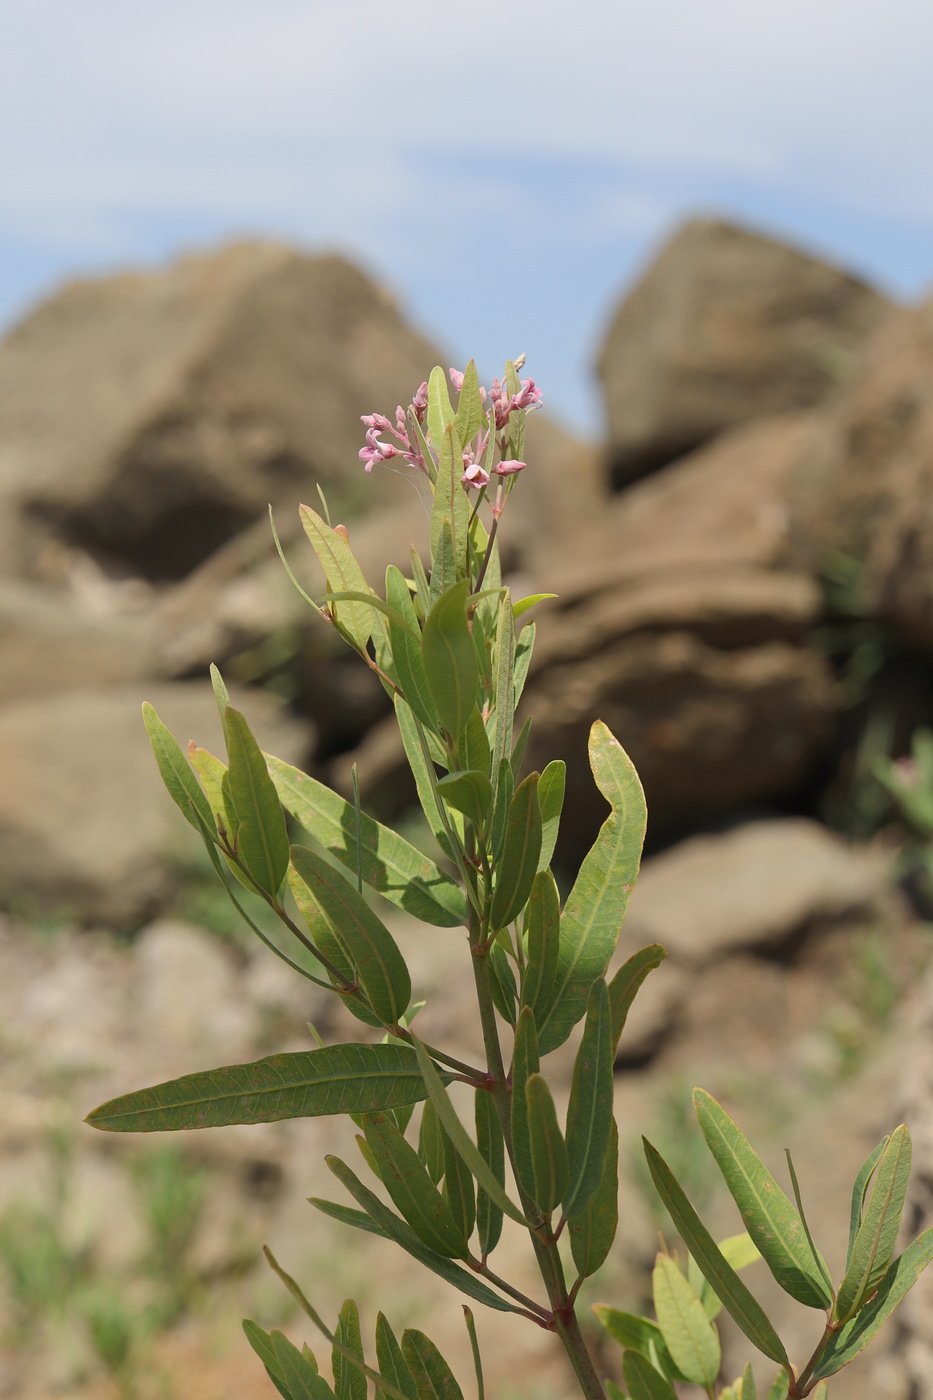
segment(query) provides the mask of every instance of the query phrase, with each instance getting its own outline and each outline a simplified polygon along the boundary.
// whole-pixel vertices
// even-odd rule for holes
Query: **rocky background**
[[[327,1119],[147,1140],[108,1138],[80,1125],[83,1113],[109,1095],[191,1070],[309,1045],[307,1020],[336,1036],[341,1013],[245,939],[162,789],[138,715],[147,697],[182,738],[219,742],[206,666],[218,662],[265,746],[343,788],[357,760],[367,804],[380,815],[405,819],[412,798],[382,692],[292,592],[272,548],[265,508],[270,500],[295,570],[312,590],[321,584],[295,527],[295,505],[322,487],[373,583],[425,533],[426,509],[412,482],[359,469],[360,413],[393,410],[445,356],[408,325],[390,298],[349,262],[265,244],[239,244],[159,270],[73,284],[50,298],[0,343],[0,1080],[0,1397],[262,1397],[272,1392],[237,1329],[240,1315],[303,1332],[256,1253],[268,1241],[323,1307],[356,1292],[370,1322],[390,1283],[393,1323],[424,1325],[468,1376],[458,1303],[376,1241],[339,1231],[304,1202],[331,1189],[320,1157],[347,1134]],[[538,645],[525,703],[536,718],[529,763],[566,757],[570,780],[557,865],[568,880],[604,815],[585,763],[585,732],[598,714],[622,740],[642,773],[651,813],[648,852],[619,953],[659,939],[671,957],[647,983],[620,1048],[618,1112],[627,1161],[619,1242],[586,1299],[639,1307],[661,1219],[634,1146],[647,1130],[728,1234],[737,1226],[688,1121],[689,1086],[697,1081],[725,1099],[777,1170],[790,1143],[825,1253],[839,1267],[853,1172],[879,1137],[906,1115],[916,1136],[916,1182],[907,1223],[911,1233],[933,1222],[933,1002],[927,885],[908,870],[911,842],[874,775],[873,761],[903,752],[933,709],[933,303],[901,308],[848,274],[783,244],[719,221],[685,224],[612,314],[597,364],[606,404],[606,441],[580,442],[540,413],[529,422],[528,470],[505,518],[505,562],[515,590],[559,593],[538,610]],[[840,1396],[933,1397],[932,1281],[904,1306],[883,1344],[834,1383]],[[388,914],[412,961],[426,1026],[467,1049],[472,1023],[457,990],[460,946]],[[546,1336],[508,1330],[497,1315],[478,1319],[495,1395],[547,1398],[572,1393]],[[769,1293],[759,1265],[748,1280],[775,1307],[794,1350],[807,1348],[811,1318]],[[744,1343],[729,1334],[727,1371],[744,1364]],[[619,1368],[610,1342],[602,1344],[607,1373]]]

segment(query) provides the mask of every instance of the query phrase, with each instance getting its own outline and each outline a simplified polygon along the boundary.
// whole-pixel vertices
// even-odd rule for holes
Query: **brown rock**
[[[164,789],[140,717],[141,700],[149,699],[183,746],[191,736],[215,752],[222,752],[218,715],[209,683],[153,683],[69,692],[0,709],[0,769],[5,777],[0,792],[0,892],[6,905],[29,910],[66,911],[79,920],[132,925],[160,905],[172,888],[171,862],[191,847],[192,833]],[[287,718],[269,695],[253,692],[240,701],[262,744],[291,762],[300,762],[309,743],[308,728]]]
[[[868,335],[891,310],[890,302],[857,279],[788,245],[727,223],[703,219],[686,224],[661,251],[617,311],[597,364],[608,406],[611,477],[616,488],[696,448],[726,428],[762,416],[818,404],[846,371]]]
[[[821,566],[836,550],[851,556],[861,564],[858,604],[894,625],[908,641],[926,647],[933,643],[933,335],[933,302],[932,298],[917,309],[902,311],[882,325],[866,350],[861,368],[831,407],[799,470],[793,509],[793,530],[800,560],[812,568]]]
[[[388,295],[342,257],[314,257],[273,244],[240,243],[213,253],[183,258],[169,268],[71,284],[38,308],[0,344],[0,490],[5,524],[0,550],[6,572],[26,570],[36,551],[35,534],[23,526],[38,523],[130,571],[152,578],[180,578],[274,501],[310,495],[315,479],[330,486],[338,514],[346,514],[357,496],[368,500],[388,493],[386,480],[365,484],[356,455],[362,440],[359,414],[405,402],[438,358],[428,343],[405,324]]]

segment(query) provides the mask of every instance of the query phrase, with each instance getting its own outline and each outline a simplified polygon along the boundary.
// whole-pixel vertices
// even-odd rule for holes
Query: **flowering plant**
[[[334,1114],[353,1117],[373,1186],[335,1156],[327,1164],[354,1203],[314,1200],[322,1213],[399,1246],[467,1298],[555,1333],[589,1400],[607,1394],[575,1313],[580,1285],[606,1261],[617,1229],[618,1134],[613,1114],[613,1063],[633,998],[666,954],[658,944],[640,949],[606,980],[640,861],[646,813],[639,777],[615,736],[597,719],[588,738],[592,776],[611,809],[563,904],[551,869],[564,795],[564,763],[523,773],[531,719],[518,728],[515,716],[530,664],[536,624],[519,622],[547,593],[514,601],[501,576],[496,532],[524,463],[526,414],[540,403],[540,391],[512,362],[487,393],[472,364],[451,375],[456,409],[440,368],[394,418],[366,415],[365,470],[399,459],[429,482],[433,498],[428,567],[413,547],[411,578],[389,566],[382,596],[365,580],[344,528],[302,505],[301,520],[327,580],[324,596],[307,601],[377,675],[391,697],[424,816],[437,842],[436,861],[321,783],[260,749],[215,668],[213,678],[227,746],[227,763],[192,742],[185,753],[148,705],[145,724],[168,792],[204,842],[219,878],[248,923],[238,885],[264,900],[314,963],[303,967],[252,924],[257,935],[302,976],[335,994],[367,1029],[364,1037],[195,1074],[116,1098],[88,1115],[92,1126],[109,1131],[161,1131]],[[716,1395],[721,1352],[713,1320],[723,1305],[755,1346],[781,1368],[772,1396],[804,1396],[863,1349],[933,1255],[933,1229],[893,1258],[911,1161],[906,1127],[895,1128],[864,1164],[853,1189],[848,1262],[836,1289],[812,1240],[795,1187],[793,1204],[715,1099],[697,1089],[694,1099],[702,1131],[740,1211],[746,1233],[716,1244],[661,1156],[644,1143],[653,1179],[689,1252],[684,1265],[664,1252],[654,1272],[655,1321],[609,1308],[596,1310],[607,1330],[623,1344],[622,1373],[631,1400],[675,1400],[674,1384],[686,1380]],[[391,1400],[462,1400],[459,1385],[434,1343],[415,1328],[398,1339],[382,1313],[375,1328],[376,1368],[365,1361],[357,1304],[348,1299],[333,1330],[270,1254],[269,1261],[332,1347],[333,1387],[311,1351],[247,1321],[246,1334],[284,1400],[366,1400],[368,1382]],[[430,926],[462,932],[464,963],[471,968],[485,1058],[470,1064],[416,1035],[411,974],[397,943],[364,894],[364,885]],[[823,1333],[805,1366],[794,1368],[774,1327],[736,1271],[761,1256],[789,1295],[824,1314]],[[541,1295],[532,1298],[491,1265],[506,1218],[525,1232],[541,1278]],[[542,1065],[581,1025],[566,1116],[562,1125]],[[464,1125],[448,1092],[455,1080],[472,1094],[471,1126]],[[329,855],[289,840],[286,811]],[[721,1394],[754,1400],[754,1380],[748,1371]],[[472,1313],[466,1308],[481,1398],[484,1385]]]

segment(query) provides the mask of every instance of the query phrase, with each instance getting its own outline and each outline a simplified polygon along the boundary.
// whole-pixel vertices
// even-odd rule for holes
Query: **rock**
[[[816,927],[854,916],[867,917],[877,908],[885,879],[876,854],[863,847],[849,847],[819,823],[803,818],[751,821],[722,834],[693,836],[645,862],[631,897],[625,927],[625,943],[629,951],[651,942],[661,942],[675,962],[697,966],[712,962],[737,949],[774,953]]]
[[[817,569],[838,551],[850,555],[860,566],[856,604],[894,626],[909,643],[927,648],[933,643],[933,389],[933,297],[918,308],[902,311],[884,323],[867,346],[860,370],[826,412],[820,432],[800,466],[793,501],[793,532],[799,562]]]
[[[813,405],[823,400],[849,368],[867,336],[890,313],[891,303],[859,280],[786,244],[725,222],[702,219],[688,223],[667,243],[617,310],[598,360],[608,413],[610,472],[616,489],[698,447],[723,430],[762,416]]]
[[[173,888],[172,861],[189,849],[193,835],[163,788],[140,718],[140,702],[148,698],[183,745],[193,736],[215,752],[222,752],[218,715],[209,683],[139,683],[107,689],[75,691],[0,708],[0,769],[5,777],[0,793],[0,892],[5,905],[38,912],[66,910],[82,921],[100,921],[118,926],[136,925],[159,906]],[[310,737],[306,726],[286,717],[269,695],[253,692],[238,698],[263,745],[289,761],[302,761]]]
[[[239,243],[211,253],[186,257],[167,268],[74,283],[53,296],[14,329],[0,347],[0,491],[3,525],[0,554],[6,573],[27,572],[37,552],[37,528],[81,545],[122,570],[155,579],[180,578],[273,502],[311,496],[316,479],[330,486],[339,515],[350,513],[355,499],[389,499],[390,484],[383,478],[367,484],[359,467],[360,414],[406,402],[438,357],[429,344],[406,325],[389,295],[340,256],[315,257],[275,244]]]

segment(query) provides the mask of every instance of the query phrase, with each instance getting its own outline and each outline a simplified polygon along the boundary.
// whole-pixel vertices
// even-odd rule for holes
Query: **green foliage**
[[[560,759],[524,776],[531,716],[518,729],[516,713],[530,670],[536,625],[515,626],[546,592],[514,602],[502,581],[497,532],[523,465],[526,413],[540,396],[511,361],[495,393],[484,393],[470,361],[454,401],[439,367],[395,424],[367,434],[367,467],[386,459],[372,435],[391,431],[402,455],[433,492],[428,565],[412,548],[412,579],[390,566],[382,598],[366,580],[343,529],[303,505],[300,518],[322,570],[326,588],[311,607],[376,675],[390,697],[436,859],[316,780],[260,749],[215,667],[211,674],[226,741],[226,762],[193,743],[186,754],[148,705],[145,724],[168,793],[200,837],[225,894],[257,937],[302,976],[336,995],[368,1029],[361,1042],[296,1049],[124,1094],[90,1113],[89,1124],[111,1132],[149,1132],[336,1114],[352,1115],[371,1188],[337,1156],[326,1160],[350,1201],[312,1200],[323,1215],[401,1249],[472,1302],[521,1316],[558,1336],[587,1400],[606,1394],[579,1327],[574,1306],[580,1286],[608,1257],[618,1225],[618,1133],[613,1114],[613,1064],[633,999],[666,952],[656,944],[633,952],[606,983],[639,867],[647,812],[639,779],[618,738],[597,717],[589,731],[589,766],[610,810],[563,906],[550,865],[558,844],[566,775]],[[783,1368],[792,1400],[807,1393],[866,1344],[928,1260],[926,1236],[892,1259],[909,1170],[909,1138],[897,1128],[860,1176],[853,1194],[850,1260],[837,1295],[833,1292],[798,1202],[793,1205],[731,1119],[707,1094],[696,1092],[702,1134],[752,1237],[780,1285],[806,1305],[835,1310],[827,1339],[798,1374],[771,1322],[737,1272],[759,1255],[745,1234],[716,1244],[662,1153],[645,1143],[650,1175],[692,1257],[659,1256],[653,1277],[656,1321],[600,1307],[598,1316],[623,1347],[622,1372],[630,1400],[675,1400],[674,1382],[693,1382],[715,1396],[721,1357],[715,1317],[723,1304],[754,1344]],[[332,1385],[311,1351],[248,1321],[245,1334],[283,1400],[366,1400],[370,1381],[384,1400],[463,1400],[458,1382],[432,1340],[411,1328],[398,1339],[382,1313],[375,1325],[376,1368],[367,1363],[358,1306],[347,1299],[332,1330],[268,1250],[269,1264],[330,1346]],[[474,986],[483,1054],[472,1064],[413,1034],[413,976],[395,938],[362,891],[365,885],[425,924],[424,937],[459,938],[465,976]],[[183,1257],[202,1203],[198,1182],[153,1157],[145,1178],[154,1270]],[[506,1217],[524,1232],[542,1278],[538,1297],[529,1296],[490,1267]],[[87,1326],[115,1369],[133,1345],[124,1315],[100,1296]],[[67,1292],[69,1263],[46,1242],[38,1251],[19,1250],[21,1290],[36,1292],[35,1266]],[[552,1094],[546,1057],[579,1035],[564,1127]],[[727,1400],[755,1400],[750,1371],[724,1389]],[[465,1310],[480,1400],[484,1386],[475,1325]],[[286,812],[307,831],[313,844],[289,844]],[[258,904],[276,921],[277,935],[252,912]]]

